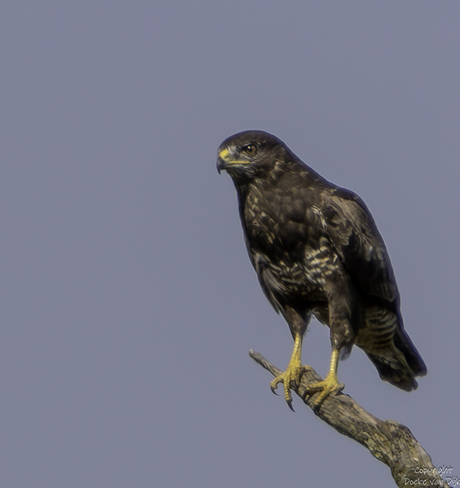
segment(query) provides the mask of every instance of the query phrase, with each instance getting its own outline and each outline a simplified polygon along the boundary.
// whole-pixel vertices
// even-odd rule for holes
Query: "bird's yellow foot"
[[[316,412],[319,409],[324,401],[330,394],[334,393],[338,393],[343,390],[345,385],[338,382],[337,374],[330,372],[326,378],[322,381],[310,385],[305,388],[307,396],[310,396],[318,392],[321,392],[318,396],[314,401],[314,408]]]
[[[271,381],[270,386],[272,392],[276,394],[275,390],[276,390],[279,383],[283,383],[284,387],[284,396],[287,403],[291,410],[295,411],[292,406],[292,396],[290,390],[291,386],[292,387],[296,388],[299,383],[304,372],[313,369],[309,366],[298,366],[294,366],[290,364],[285,372],[284,372]]]

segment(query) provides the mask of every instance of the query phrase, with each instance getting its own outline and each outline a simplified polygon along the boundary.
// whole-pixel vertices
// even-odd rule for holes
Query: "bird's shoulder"
[[[356,282],[360,284],[362,291],[366,294],[375,296],[387,302],[399,303],[399,293],[389,255],[383,239],[378,229],[371,213],[362,199],[352,191],[337,187],[331,193],[330,198],[322,209],[325,226],[329,239],[345,267]]]

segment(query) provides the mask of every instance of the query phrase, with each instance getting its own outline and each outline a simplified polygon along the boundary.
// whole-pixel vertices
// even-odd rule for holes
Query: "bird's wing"
[[[348,190],[337,188],[332,191],[323,208],[323,224],[330,240],[345,268],[349,273],[351,278],[365,295],[375,297],[399,308],[399,294],[393,270],[387,249],[370,212],[360,197]]]
[[[357,195],[350,191],[338,188],[332,192],[328,203],[324,206],[323,223],[332,244],[353,281],[357,284],[362,292],[369,297],[374,297],[395,312],[397,319],[397,326],[394,338],[395,345],[403,354],[410,368],[415,376],[424,376],[427,372],[426,365],[405,330],[402,317],[399,309],[400,299],[395,277],[387,250],[371,214],[364,203]],[[416,389],[415,379],[407,388],[398,384],[402,389]],[[373,361],[376,365],[381,363],[374,357]],[[383,370],[377,366],[381,375]],[[391,384],[397,384],[390,380]]]

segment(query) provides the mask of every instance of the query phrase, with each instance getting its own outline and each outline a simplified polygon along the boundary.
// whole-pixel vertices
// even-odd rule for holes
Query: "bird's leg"
[[[293,351],[286,371],[281,374],[271,381],[270,386],[273,393],[274,393],[279,383],[283,383],[284,387],[284,395],[289,407],[293,410],[292,403],[292,396],[290,391],[291,385],[291,381],[298,385],[301,379],[303,372],[312,368],[309,366],[302,366],[301,359],[301,352],[303,335],[299,333],[296,333]]]
[[[337,369],[338,371],[339,349],[333,349],[331,357],[330,370],[327,376],[323,381],[307,386],[306,391],[307,395],[311,395],[315,393],[320,392],[319,396],[314,401],[315,410],[318,410],[323,402],[331,393],[335,392],[337,393],[343,390],[345,385],[338,382]]]

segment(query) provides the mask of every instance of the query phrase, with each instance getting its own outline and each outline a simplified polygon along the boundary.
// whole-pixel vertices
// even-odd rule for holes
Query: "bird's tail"
[[[365,351],[369,358],[378,370],[381,379],[388,382],[393,385],[406,391],[415,390],[418,386],[415,376],[424,376],[427,372],[426,365],[403,327],[401,321],[401,326],[396,328],[393,338],[393,345],[376,353],[375,349],[372,353]]]
[[[385,355],[378,355],[366,353],[371,361],[378,370],[380,378],[401,389],[407,391],[411,391],[417,389],[418,385],[413,372],[408,365],[403,355],[395,349],[391,351],[386,350]]]
[[[418,385],[415,377],[425,375],[427,371],[426,365],[405,330],[401,314],[378,306],[367,308],[364,324],[358,333],[356,344],[362,348],[377,369],[381,379],[393,385],[406,391],[415,390]]]

